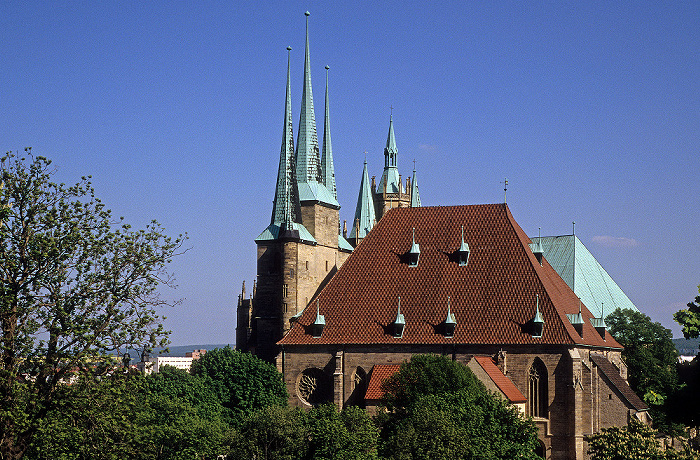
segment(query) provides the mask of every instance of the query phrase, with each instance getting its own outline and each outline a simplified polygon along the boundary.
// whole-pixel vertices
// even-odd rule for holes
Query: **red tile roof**
[[[520,403],[525,403],[527,399],[508,377],[503,374],[490,357],[482,356],[475,356],[473,359],[481,366],[491,379],[510,402],[515,404]]]
[[[389,377],[395,374],[400,369],[400,364],[387,364],[383,365],[375,365],[371,371],[370,378],[367,389],[365,393],[365,400],[377,400],[381,398],[384,393],[381,389],[381,384]]]
[[[325,316],[326,325],[321,337],[313,338],[309,327],[315,320],[316,308],[307,308],[280,342],[283,346],[309,344],[575,344],[622,348],[607,332],[604,341],[590,323],[591,313],[584,307],[582,313],[584,320],[583,337],[579,336],[565,315],[578,313],[579,299],[546,261],[540,266],[529,246],[530,240],[515,221],[505,204],[463,206],[406,208],[393,208],[382,218],[318,295],[320,314]],[[542,338],[536,338],[529,333],[528,324],[535,314],[536,295],[539,295],[539,307],[545,322]],[[471,252],[467,266],[462,266],[451,256],[461,244],[461,226]],[[447,316],[447,296],[457,323],[453,338],[443,336],[441,325]],[[403,256],[411,246],[414,227],[416,242],[421,246],[418,267],[410,267]],[[406,323],[402,338],[394,338],[391,326],[397,314],[398,296]],[[309,304],[317,305],[314,298]]]
[[[634,409],[641,411],[648,410],[649,408],[630,387],[627,382],[623,379],[618,370],[605,356],[599,354],[591,353],[590,357],[607,379],[620,393]]]

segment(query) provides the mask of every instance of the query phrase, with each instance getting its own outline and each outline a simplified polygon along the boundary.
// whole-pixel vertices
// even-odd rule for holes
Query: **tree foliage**
[[[628,369],[628,380],[631,388],[647,402],[652,407],[652,415],[658,427],[667,430],[671,428],[668,422],[665,407],[667,399],[678,389],[678,378],[676,368],[678,353],[672,341],[672,332],[642,313],[631,309],[622,309],[618,308],[605,319],[610,332],[619,343],[624,346],[622,357]]]
[[[680,310],[673,315],[675,321],[679,323],[682,327],[682,331],[686,339],[692,338],[696,338],[700,336],[700,295],[695,297],[695,301],[687,304],[687,309]],[[697,288],[700,294],[700,284]]]
[[[253,411],[245,416],[242,422],[235,432],[232,449],[227,458],[233,459],[255,458],[263,460],[377,460],[377,446],[378,430],[367,413],[362,409],[352,406],[347,407],[339,412],[333,404],[325,404],[314,408],[307,412],[301,409],[278,406],[270,406]]]
[[[662,450],[656,437],[657,431],[637,420],[632,420],[627,427],[614,427],[603,429],[600,433],[587,437],[589,448],[588,452],[593,460],[664,460],[668,459],[687,460],[697,459],[696,455],[685,445],[679,450],[670,449]]]
[[[198,360],[193,363],[191,370],[192,374],[202,377],[207,384],[213,389],[224,408],[225,419],[233,426],[239,424],[244,415],[258,409],[268,406],[286,406],[288,395],[281,375],[274,366],[259,359],[251,354],[233,350],[228,346],[222,348],[209,351]]]
[[[104,373],[113,366],[105,353],[145,344],[160,345],[166,335],[155,308],[163,304],[156,289],[159,284],[169,284],[172,279],[164,267],[181,246],[182,240],[165,237],[161,228],[156,222],[137,232],[124,223],[116,229],[110,213],[95,195],[87,177],[70,187],[52,182],[50,161],[42,157],[25,160],[10,155],[4,157],[0,166],[0,405],[0,458],[20,458],[38,429],[40,420],[54,408],[54,397],[60,382],[76,372],[86,376]]]
[[[379,451],[384,458],[412,460],[425,459],[535,459],[536,427],[513,407],[488,391],[466,366],[441,356],[414,356],[411,361],[403,364],[398,373],[388,379],[382,386],[385,391],[384,404],[392,410],[377,417],[381,428]]]

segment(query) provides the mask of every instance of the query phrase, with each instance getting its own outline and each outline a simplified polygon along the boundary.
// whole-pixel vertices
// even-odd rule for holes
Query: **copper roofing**
[[[590,358],[599,368],[608,380],[628,402],[633,408],[639,411],[648,410],[648,407],[630,387],[626,381],[621,376],[617,368],[604,356],[599,354],[591,353]]]
[[[546,261],[540,266],[529,247],[530,240],[516,222],[505,204],[465,206],[405,208],[393,208],[382,218],[318,295],[320,310],[327,322],[322,337],[314,338],[308,331],[315,318],[315,308],[307,309],[279,343],[283,345],[312,344],[561,344],[622,348],[606,331],[605,341],[589,322],[593,315],[583,306],[584,323],[581,337],[565,315],[578,313],[579,299]],[[445,337],[442,330],[448,295],[451,299],[451,311],[459,321],[453,337]],[[422,247],[419,266],[409,267],[405,255],[411,246],[413,227]],[[406,324],[402,338],[394,338],[391,325],[396,315],[396,302],[399,295]],[[460,266],[454,252],[460,247],[462,224],[471,252],[468,266]],[[534,316],[538,294],[540,312],[544,319],[543,337],[532,337],[528,325]]]
[[[503,374],[490,357],[484,356],[475,356],[473,359],[480,365],[503,394],[512,403],[525,403],[527,399],[508,377]]]
[[[376,400],[381,398],[384,393],[381,389],[381,384],[389,377],[395,374],[400,369],[400,364],[387,364],[385,365],[375,365],[371,371],[370,378],[365,395],[365,400]]]

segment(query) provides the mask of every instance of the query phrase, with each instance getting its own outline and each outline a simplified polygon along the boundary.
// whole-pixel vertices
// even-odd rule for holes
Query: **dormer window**
[[[607,326],[605,322],[604,318],[591,318],[591,323],[603,340],[605,340],[605,333],[607,329]]]
[[[531,336],[537,338],[541,338],[543,332],[544,320],[542,315],[539,309],[539,296],[537,293],[536,304],[536,311],[534,316],[531,322]]]
[[[397,315],[392,325],[393,327],[393,338],[402,338],[405,327],[405,319],[403,315],[400,310],[400,298],[399,296],[398,301]]]
[[[464,239],[464,228],[462,225],[462,237],[460,246],[457,252],[459,266],[466,266],[468,263],[470,252],[469,246]]]
[[[413,228],[413,233],[412,244],[410,249],[408,253],[407,252],[408,265],[412,267],[417,267],[420,255],[420,249],[419,245],[415,241],[415,228]]]
[[[574,314],[568,314],[566,315],[572,325],[576,331],[580,335],[578,336],[583,336],[583,327],[584,321],[582,315],[581,302],[579,298],[579,309],[578,313]]]
[[[538,229],[538,239],[536,243],[530,245],[531,249],[537,260],[540,265],[542,265],[544,251],[541,242],[541,229]]]
[[[446,338],[450,338],[454,337],[454,334],[457,324],[455,315],[451,312],[450,305],[450,298],[448,295],[447,314],[444,324],[444,334]]]
[[[321,338],[325,325],[325,316],[320,314],[319,303],[317,299],[317,313],[315,322],[312,325],[312,336],[315,338]]]

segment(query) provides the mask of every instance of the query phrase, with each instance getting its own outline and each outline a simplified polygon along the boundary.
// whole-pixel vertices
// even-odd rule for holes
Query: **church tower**
[[[306,12],[306,39],[302,104],[295,152],[294,146],[291,99],[289,47],[283,136],[271,223],[256,239],[257,249],[257,281],[251,311],[248,317],[250,333],[246,340],[237,338],[237,347],[243,351],[250,351],[266,361],[274,362],[280,348],[276,344],[290,328],[293,320],[302,313],[324,282],[328,280],[348,257],[353,248],[339,233],[339,206],[336,196],[331,143],[327,83],[324,131],[323,162],[320,158],[311,84],[308,21],[309,12]],[[247,315],[239,313],[239,320]],[[239,323],[238,330],[244,329]]]
[[[378,220],[391,208],[400,207],[407,207],[411,206],[411,192],[410,181],[408,178],[405,189],[402,183],[401,177],[398,172],[397,162],[398,152],[395,137],[393,123],[393,116],[391,116],[386,146],[384,149],[385,163],[383,174],[378,186],[374,191],[375,212]]]

